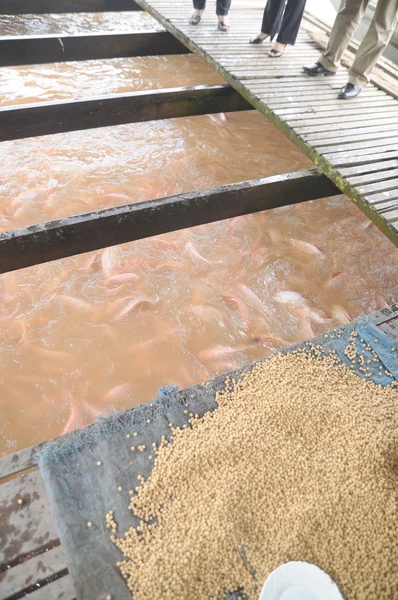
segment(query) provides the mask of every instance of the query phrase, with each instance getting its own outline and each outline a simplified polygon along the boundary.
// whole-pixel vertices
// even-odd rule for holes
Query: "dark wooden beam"
[[[60,36],[56,34],[37,36],[24,36],[4,37],[0,39],[0,67],[33,64],[125,57],[179,54],[191,53],[186,47],[168,32],[154,30],[129,33],[89,33]]]
[[[0,272],[6,272],[144,238],[190,227],[296,203],[339,194],[338,188],[324,175],[314,169],[227,185],[215,188],[101,210],[11,231],[0,233]]]
[[[141,11],[142,9],[132,0],[1,0],[1,14],[5,15],[63,13],[91,12],[128,11]]]
[[[227,84],[210,86],[201,86],[129,93],[113,96],[74,101],[65,101],[4,108],[0,109],[0,141],[39,136],[63,132],[130,123],[233,111],[252,110],[254,108]]]

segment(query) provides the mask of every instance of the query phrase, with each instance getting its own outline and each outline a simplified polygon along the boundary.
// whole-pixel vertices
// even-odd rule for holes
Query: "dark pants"
[[[216,5],[216,14],[222,16],[227,16],[231,5],[231,0],[217,0]],[[195,9],[204,10],[206,5],[206,0],[193,0],[193,6]]]
[[[264,12],[261,32],[270,36],[271,40],[278,34],[277,41],[282,44],[287,44],[294,45],[300,26],[306,2],[306,0],[278,0],[268,0]]]

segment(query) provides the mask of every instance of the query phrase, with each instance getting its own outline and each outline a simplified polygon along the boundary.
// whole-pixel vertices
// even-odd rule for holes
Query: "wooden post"
[[[59,101],[21,106],[0,108],[0,141],[39,136],[63,132],[130,123],[233,111],[253,110],[253,107],[228,85],[213,85],[138,92],[73,101]]]
[[[0,38],[0,67],[30,64],[39,64],[57,62],[127,57],[165,55],[191,53],[186,47],[168,32],[155,30],[130,33],[89,33],[69,35],[20,36]]]
[[[222,186],[217,188],[188,193],[144,202],[135,203],[75,216],[11,231],[0,233],[0,272],[10,271],[94,250],[124,243],[168,232],[287,205],[338,194],[339,191],[330,180],[315,169],[281,175]]]
[[[132,0],[1,0],[1,14],[4,15],[62,13],[89,12],[129,11],[141,11],[142,9]]]

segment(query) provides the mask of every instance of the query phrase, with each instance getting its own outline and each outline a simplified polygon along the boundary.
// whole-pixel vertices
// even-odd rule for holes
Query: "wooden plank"
[[[398,320],[398,303],[397,303],[377,311],[371,315],[373,323],[378,326],[389,321],[394,320]]]
[[[322,114],[326,112],[330,114],[332,111],[335,115],[342,114],[349,114],[356,115],[355,106],[359,109],[366,109],[365,113],[382,106],[387,107],[395,107],[396,105],[392,98],[368,99],[364,98],[361,103],[353,106],[354,100],[349,102],[337,99],[331,99],[326,102],[313,100],[304,102],[297,101],[285,102],[280,102],[276,101],[267,103],[268,106],[275,111],[275,114],[286,116],[303,113],[308,112],[305,108],[310,108],[312,112]]]
[[[289,119],[288,121],[297,131],[301,131],[301,128],[313,127],[315,131],[317,124],[319,128],[318,131],[324,130],[326,131],[330,130],[328,126],[337,126],[336,117],[326,117],[320,118],[316,115],[307,119],[298,120],[297,122]],[[389,119],[398,117],[398,109],[396,110],[389,107],[382,109],[381,107],[375,114],[366,114],[366,123],[373,124],[381,120],[381,119],[385,121]],[[351,124],[354,115],[340,115],[338,117],[340,128],[344,128],[346,123]],[[361,115],[357,115],[357,118],[361,118]]]
[[[41,448],[41,444],[32,446],[2,457],[0,457],[0,483],[2,479],[27,470],[36,465],[35,454]]]
[[[372,162],[368,162],[361,165],[344,168],[342,168],[339,170],[342,175],[346,177],[375,172],[388,171],[391,169],[398,167],[398,161],[396,153],[392,153],[394,157],[390,160],[386,160],[378,162],[374,162],[374,156],[368,157],[368,161],[372,158]]]
[[[25,591],[25,595],[45,585],[47,579],[54,576],[67,571],[66,557],[62,547],[58,546],[33,557],[5,571],[0,576],[0,580],[1,598],[5,600],[9,597]]]
[[[398,146],[398,137],[392,138],[384,138],[384,137],[377,140],[371,140],[367,142],[364,141],[358,142],[354,140],[351,142],[347,142],[338,146],[319,146],[317,149],[319,153],[330,156],[330,155],[337,156],[337,153],[342,152],[357,151],[361,152],[365,150],[373,150],[374,148],[378,149],[382,147],[393,149]]]
[[[398,203],[397,199],[393,199],[395,200],[390,200],[386,202],[378,203],[377,208],[378,212],[383,215],[386,219],[391,220],[396,220],[396,216],[398,215]]]
[[[50,511],[48,500],[40,473],[38,470],[26,475],[18,477],[0,485],[0,566],[16,562],[26,555],[45,547],[58,544],[58,535]],[[17,502],[20,497],[24,501],[20,506]]]
[[[336,111],[324,110],[315,110],[311,108],[309,110],[287,116],[286,121],[290,126],[295,128],[300,126],[303,124],[312,124],[317,122],[321,123],[325,119],[330,119],[331,123],[336,122],[336,119],[345,117],[351,120],[355,116],[359,119],[366,120],[370,114],[368,108],[363,108],[353,112],[348,103],[346,104],[342,104],[341,108],[336,115]],[[393,103],[383,103],[381,106],[377,107],[377,111],[374,111],[374,114],[387,114],[396,109],[396,105]]]
[[[1,15],[33,14],[89,12],[129,11],[143,11],[133,0],[1,0]]]
[[[393,159],[397,156],[397,152],[394,150],[374,154],[370,157],[369,154],[360,155],[356,154],[351,154],[351,156],[346,156],[351,153],[338,153],[330,158],[329,155],[325,155],[325,156],[333,167],[343,167],[364,165],[366,168],[369,164],[370,158],[372,159],[374,167],[377,168],[379,161],[383,161],[387,159]]]
[[[343,100],[339,100],[340,104],[337,103],[337,92],[334,94],[330,94],[326,97],[319,96],[315,101],[314,94],[309,95],[308,97],[284,96],[277,99],[270,100],[265,103],[272,109],[283,110],[295,108],[298,109],[308,106],[312,108],[316,112],[323,112],[326,110],[333,111],[337,113],[341,110],[345,111],[349,110],[355,117],[355,110],[352,110],[348,103],[342,104]],[[361,106],[365,105],[369,108],[371,108],[375,102],[379,105],[388,106],[390,101],[386,102],[382,97],[378,96],[370,97],[363,97],[363,102]],[[262,100],[261,95],[257,96]]]
[[[395,139],[397,133],[392,126],[392,129],[381,132],[377,131],[358,134],[356,132],[355,136],[329,137],[325,137],[322,139],[313,139],[308,137],[307,141],[310,142],[313,147],[317,149],[321,147],[325,144],[329,146],[338,145],[346,143],[351,143],[354,138],[356,143],[367,142],[375,142],[380,143],[381,139],[391,140]]]
[[[315,95],[317,100],[322,100],[326,101],[330,99],[335,99],[340,89],[340,85],[335,89],[318,89],[314,87],[307,88],[302,86],[298,89],[290,88],[285,88],[281,85],[280,88],[275,88],[264,90],[256,90],[256,96],[262,100],[269,100],[274,101],[276,97],[284,101],[289,100],[297,102],[311,102]],[[369,93],[363,96],[367,98],[379,97],[379,95],[369,91]]]
[[[390,190],[394,190],[398,188],[398,179],[396,178],[385,181],[376,183],[367,184],[363,185],[358,188],[360,193],[364,195],[367,194]]]
[[[248,43],[237,47],[234,45],[234,50],[227,48],[223,45],[219,52],[212,51],[212,57],[218,60],[216,61],[226,65],[237,66],[248,66],[248,61],[250,61],[250,66],[261,66],[264,72],[265,61],[270,59],[262,54],[254,53],[247,50]],[[300,53],[296,50],[294,57],[294,61],[290,58],[281,58],[278,62],[278,68],[284,66],[295,67],[293,68],[298,69],[308,53]]]
[[[245,67],[225,69],[226,72],[243,81],[244,81],[248,78],[252,78],[257,76],[262,79],[264,78],[264,72],[263,68],[259,64],[258,68],[252,68],[248,66]],[[293,78],[300,77],[298,73],[297,68],[293,67],[285,66],[286,67],[280,66],[279,69],[272,73],[272,77],[273,76],[277,75],[281,77],[288,77]]]
[[[49,63],[125,57],[182,54],[190,51],[167,31],[154,31],[127,33],[109,32],[105,34],[99,32],[69,35],[22,36],[6,37],[0,39],[0,67],[18,65]]]
[[[11,107],[0,108],[0,121],[4,124],[0,130],[0,141],[59,133],[63,132],[130,123],[233,111],[250,110],[254,108],[228,85],[216,85],[135,92],[74,101],[60,101]]]
[[[341,121],[336,119],[334,123],[324,123],[320,120],[316,125],[315,121],[311,126],[298,126],[294,129],[301,135],[314,133],[323,134],[333,131],[344,133],[359,129],[358,119],[357,121],[352,117],[341,117]],[[387,123],[390,125],[396,125],[398,122],[398,111],[394,113],[388,113],[389,117],[380,114],[378,119],[370,119],[360,123],[362,128],[374,127],[378,127],[381,132],[383,126]]]
[[[287,205],[329,196],[339,193],[334,184],[325,176],[314,170],[310,170],[276,176],[223,186],[216,188],[102,210],[7,232],[0,233],[0,272],[10,271],[106,247],[185,228]]]
[[[372,193],[368,193],[364,195],[366,201],[371,204],[376,204],[383,203],[387,201],[398,201],[398,188],[388,191],[384,191]]]
[[[375,204],[374,208],[377,209],[380,214],[383,214],[390,210],[396,210],[398,207],[398,202],[396,198],[394,199],[389,200],[385,200],[375,203],[373,204]],[[385,217],[388,217],[387,213]]]
[[[369,124],[363,127],[357,122],[353,122],[349,127],[344,125],[344,129],[337,130],[330,130],[331,133],[334,139],[349,140],[355,138],[355,140],[366,139],[361,136],[369,136],[375,133],[376,139],[384,134],[389,132],[393,135],[396,135],[395,127],[398,123],[397,119],[388,120],[388,123],[383,125],[378,124],[378,125]],[[302,138],[305,140],[310,140],[311,142],[319,140],[323,140],[327,141],[330,137],[328,133],[323,132],[319,133],[313,132],[311,133],[301,133]],[[353,132],[354,129],[355,135]]]
[[[398,342],[398,319],[396,319],[380,325],[380,327],[383,331],[389,335],[395,340]]]
[[[392,169],[377,171],[370,173],[360,174],[346,177],[351,184],[357,186],[368,183],[375,182],[373,183],[379,182],[398,177],[398,168]]]
[[[392,202],[381,204],[383,205],[378,205],[377,210],[389,221],[398,221],[398,202],[396,201],[390,201]]]
[[[342,72],[331,78],[307,78],[309,77],[301,73],[301,79],[293,80],[286,78],[269,77],[263,80],[256,78],[252,80],[248,79],[246,83],[250,88],[254,92],[266,90],[268,86],[272,86],[277,87],[282,84],[284,88],[295,88],[297,85],[297,81],[300,80],[300,83],[307,88],[322,89],[334,89],[338,90],[347,80],[347,75]]]
[[[28,594],[31,600],[76,600],[76,593],[72,578],[69,574],[56,580],[32,593]]]

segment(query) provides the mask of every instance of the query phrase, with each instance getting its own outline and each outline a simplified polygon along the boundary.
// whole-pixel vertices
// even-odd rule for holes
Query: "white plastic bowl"
[[[327,574],[315,565],[304,562],[290,562],[280,566],[269,575],[262,589],[259,600],[344,600],[337,586]]]

